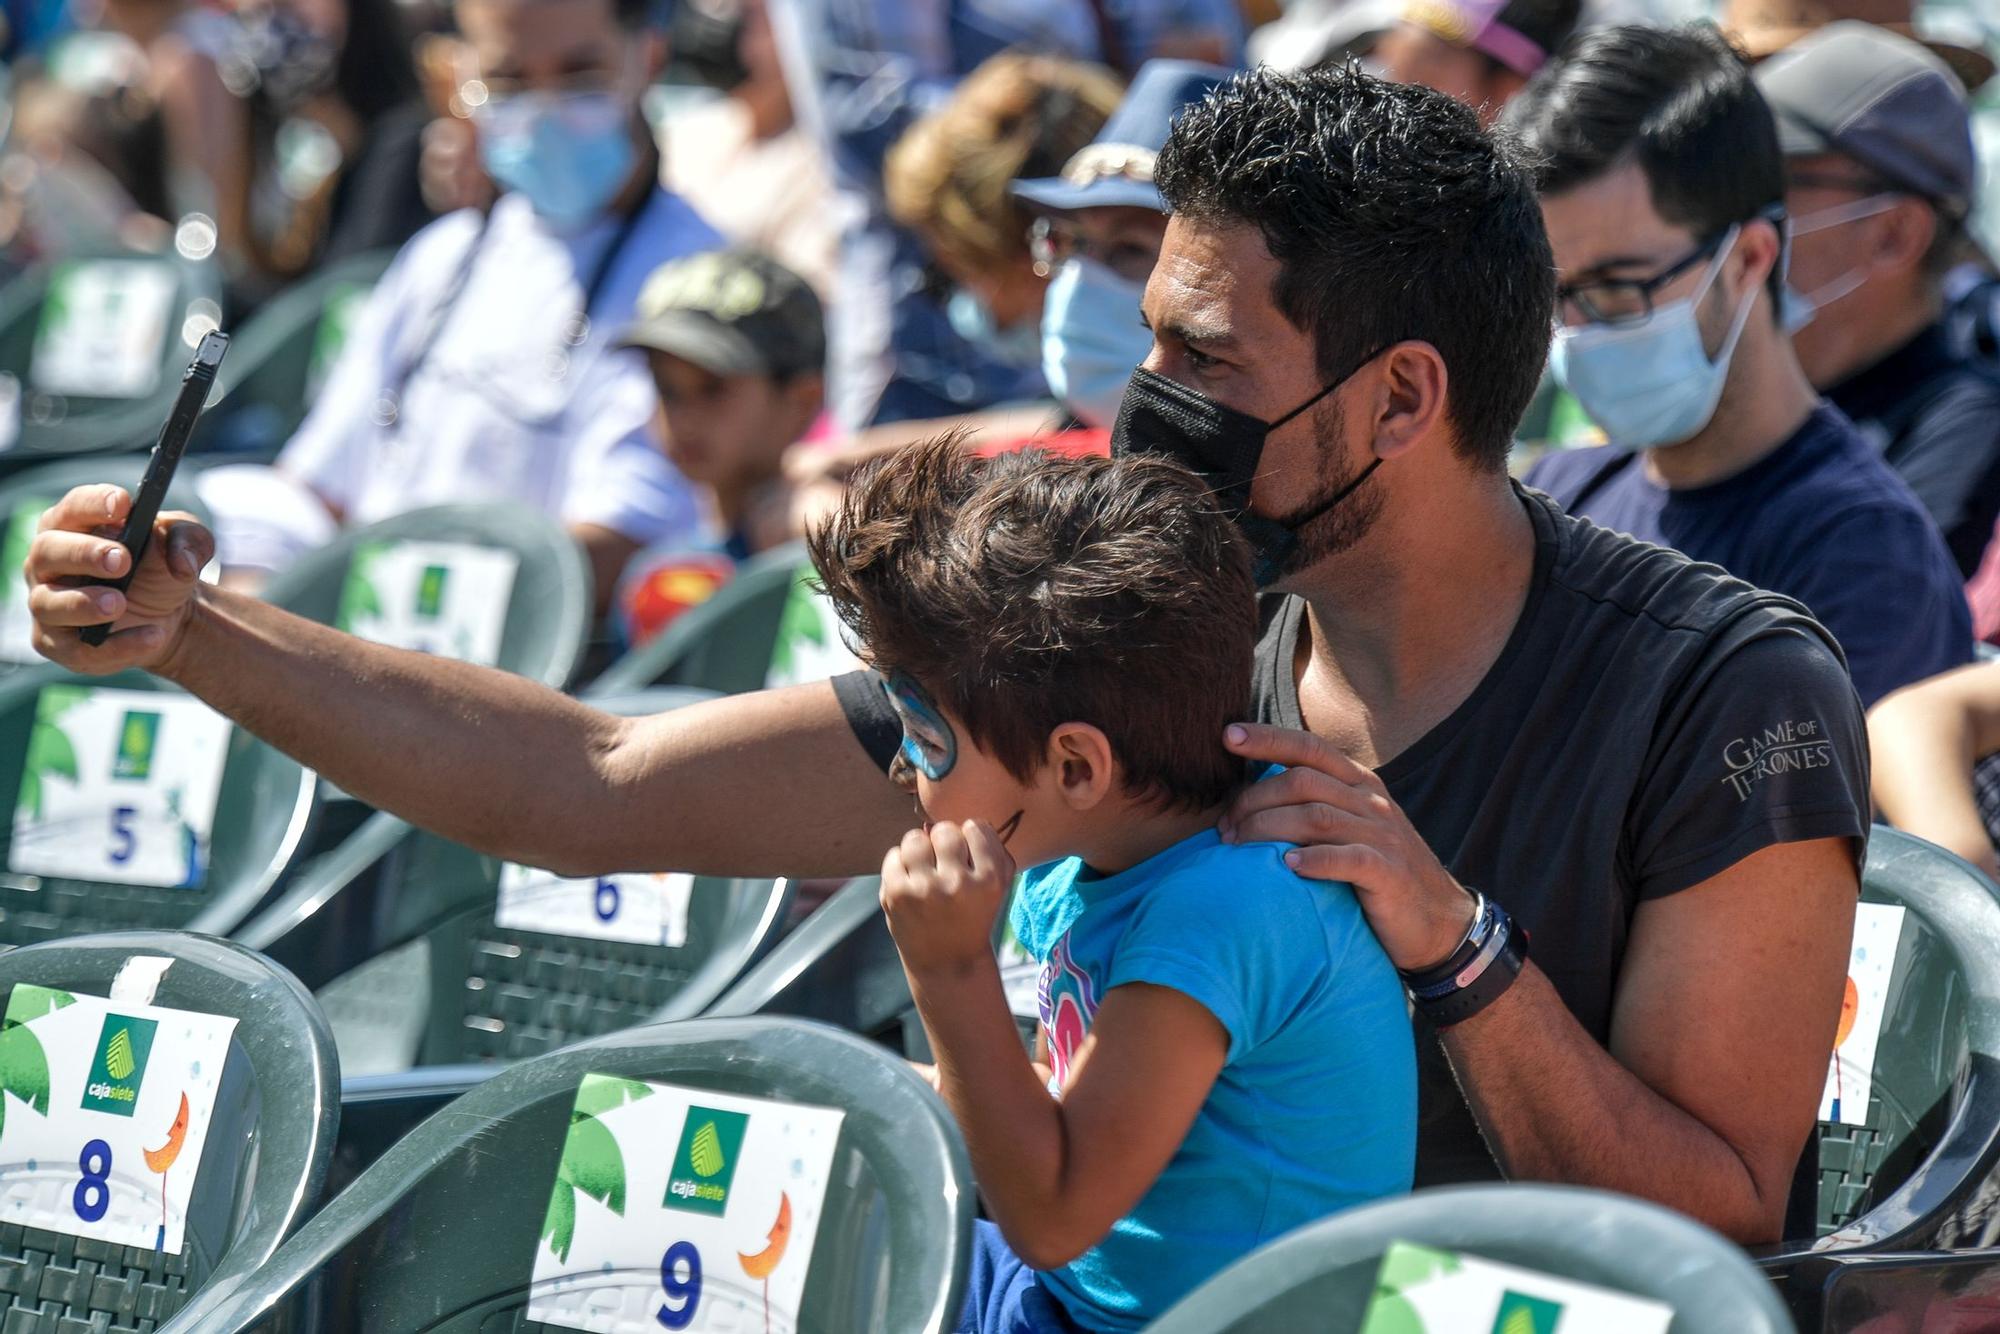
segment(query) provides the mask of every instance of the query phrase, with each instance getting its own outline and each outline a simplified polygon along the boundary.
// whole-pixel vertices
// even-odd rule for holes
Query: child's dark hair
[[[907,672],[964,724],[975,742],[1024,782],[1039,768],[1050,731],[1067,720],[1101,728],[1115,751],[1128,792],[1171,808],[1203,809],[1228,799],[1245,781],[1245,766],[1221,744],[1224,726],[1247,715],[1257,616],[1247,548],[1194,473],[1158,457],[1066,458],[1030,451],[979,460],[950,435],[877,460],[857,473],[838,512],[809,536],[810,553],[830,600],[880,670]]]

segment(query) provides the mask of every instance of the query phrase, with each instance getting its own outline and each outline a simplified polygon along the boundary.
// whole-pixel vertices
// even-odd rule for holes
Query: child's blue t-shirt
[[[1038,1003],[1058,1093],[1103,995],[1118,985],[1144,983],[1172,988],[1205,1005],[1229,1034],[1227,1061],[1182,1145],[1152,1188],[1095,1248],[1041,1278],[1084,1329],[1137,1331],[1205,1279],[1268,1240],[1348,1207],[1411,1189],[1417,1124],[1414,1040],[1403,988],[1347,884],[1304,880],[1283,864],[1284,844],[1227,845],[1208,829],[1115,876],[1095,877],[1075,858],[1028,871],[1015,898],[1011,923],[1022,946],[1042,964]]]

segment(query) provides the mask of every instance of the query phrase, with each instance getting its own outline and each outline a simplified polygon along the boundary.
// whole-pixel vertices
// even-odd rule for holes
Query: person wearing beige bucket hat
[[[1953,40],[1915,21],[1915,0],[1723,0],[1717,22],[1735,45],[1753,61],[1760,61],[1825,26],[1841,20],[1855,20],[1871,24],[1923,43],[1943,60],[1969,91],[1976,91],[1995,74],[1996,64],[1991,55],[1980,47]]]

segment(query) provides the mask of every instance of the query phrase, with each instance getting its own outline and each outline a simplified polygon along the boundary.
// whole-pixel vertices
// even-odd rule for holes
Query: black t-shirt
[[[1614,988],[1637,903],[1692,887],[1768,845],[1825,837],[1851,838],[1858,864],[1869,821],[1867,755],[1862,711],[1834,641],[1794,602],[1741,583],[1715,568],[1567,515],[1543,494],[1521,492],[1535,529],[1536,557],[1527,603],[1501,655],[1472,694],[1444,721],[1376,771],[1418,831],[1459,881],[1487,892],[1529,929],[1532,956],[1587,1031],[1607,1042]],[[1420,1107],[1418,1185],[1494,1178],[1499,1175],[1433,1033],[1419,1019]],[[1306,605],[1296,597],[1266,598],[1253,699],[1258,721],[1301,728],[1294,663]],[[893,714],[864,673],[835,682],[857,736],[885,768],[900,733]]]
[[[1962,578],[1972,577],[2000,518],[2000,371],[1959,354],[1941,323],[1930,327],[1884,358],[1829,389],[1826,396],[1843,411],[1918,497],[1941,531]]]

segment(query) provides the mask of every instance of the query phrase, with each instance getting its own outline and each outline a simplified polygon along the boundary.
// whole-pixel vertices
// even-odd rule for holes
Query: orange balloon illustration
[[[150,1170],[157,1174],[164,1174],[176,1160],[183,1147],[189,1126],[190,1112],[187,1096],[184,1091],[181,1096],[178,1113],[168,1132],[166,1141],[160,1148],[143,1150],[143,1155]]]
[[[1844,1043],[1854,1029],[1858,1008],[1858,991],[1855,983],[1850,975],[1846,980],[1835,1042],[1836,1049]]]
[[[755,1279],[765,1279],[777,1268],[783,1257],[791,1229],[791,1211],[788,1196],[782,1192],[776,1220],[768,1235],[768,1243],[765,1249],[753,1255],[739,1254],[739,1261],[746,1274]]]

